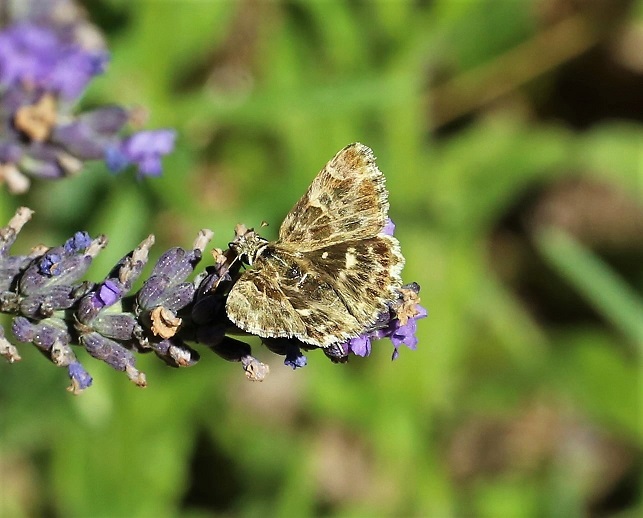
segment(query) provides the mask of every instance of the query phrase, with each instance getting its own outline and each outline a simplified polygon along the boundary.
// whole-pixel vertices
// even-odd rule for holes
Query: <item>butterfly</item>
[[[229,247],[242,262],[252,267],[241,274],[228,293],[226,304],[226,315],[239,329],[261,337],[295,339],[311,346],[330,348],[356,337],[373,327],[391,303],[398,298],[404,261],[398,240],[385,232],[389,206],[384,176],[377,166],[372,150],[363,144],[353,143],[340,150],[317,175],[306,192],[287,215],[280,228],[278,241],[268,241],[252,230],[242,230]]]

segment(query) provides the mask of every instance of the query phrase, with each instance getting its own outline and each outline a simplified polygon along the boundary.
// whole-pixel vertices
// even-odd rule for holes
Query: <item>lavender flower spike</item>
[[[174,247],[161,254],[141,288],[135,294],[130,292],[136,280],[143,274],[154,240],[151,235],[119,261],[99,283],[81,280],[93,259],[107,243],[104,235],[92,240],[86,232],[77,232],[60,246],[35,248],[27,255],[12,256],[9,251],[18,233],[31,216],[30,209],[20,208],[7,226],[0,228],[0,312],[13,316],[11,328],[18,341],[35,345],[54,365],[67,369],[72,393],[79,394],[92,384],[92,378],[76,359],[74,347],[83,347],[89,355],[126,374],[131,381],[143,388],[147,383],[145,374],[136,368],[137,353],[152,352],[171,367],[190,367],[200,359],[198,353],[188,343],[199,343],[227,361],[239,363],[250,381],[263,381],[269,372],[269,367],[253,356],[250,345],[229,335],[239,334],[239,329],[230,324],[225,308],[230,289],[243,273],[232,250],[213,250],[213,263],[200,272],[196,272],[213,232],[202,229],[191,248]],[[398,295],[373,325],[359,336],[345,343],[335,343],[321,350],[334,363],[346,363],[350,353],[364,357],[370,353],[373,339],[389,338],[394,347],[393,359],[397,358],[402,344],[414,350],[417,345],[417,320],[428,315],[419,302],[419,286],[413,283],[399,288]],[[288,337],[262,338],[267,350],[285,357],[284,364],[295,370],[304,367],[308,360],[303,353],[320,348]],[[17,348],[4,338],[4,330],[0,327],[0,355],[12,362],[20,360]]]
[[[137,164],[140,176],[158,176],[161,172],[161,157],[173,150],[175,134],[172,130],[144,131],[130,135],[120,134],[127,123],[137,117],[121,106],[102,106],[78,115],[74,109],[92,79],[105,71],[108,61],[108,53],[102,46],[94,44],[102,38],[94,38],[91,48],[82,34],[90,30],[82,20],[61,22],[55,16],[46,16],[46,7],[37,9],[37,22],[27,19],[10,26],[0,32],[0,183],[6,183],[10,193],[22,193],[29,189],[30,177],[57,179],[80,172],[85,161],[103,159],[115,171],[129,164]]]

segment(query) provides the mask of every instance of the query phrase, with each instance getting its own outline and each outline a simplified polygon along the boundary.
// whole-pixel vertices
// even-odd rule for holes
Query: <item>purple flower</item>
[[[73,113],[76,102],[93,78],[104,71],[108,61],[108,54],[103,48],[85,48],[78,37],[88,25],[79,20],[62,24],[47,8],[53,9],[53,2],[47,1],[37,8],[28,10],[38,21],[25,21],[12,25],[0,32],[0,125],[3,129],[0,136],[0,183],[5,182],[11,193],[22,193],[29,189],[30,177],[57,179],[79,172],[87,160],[105,159],[111,170],[119,170],[130,164],[137,164],[140,176],[158,176],[161,172],[161,157],[173,150],[175,133],[169,130],[145,131],[129,136],[119,135],[132,114],[120,106],[103,106],[82,114]]]
[[[426,309],[421,306],[417,305],[418,313],[415,317],[411,318],[403,325],[400,320],[396,319],[391,322],[389,327],[390,339],[394,347],[392,358],[394,361],[399,355],[398,347],[405,344],[409,349],[414,350],[417,348],[418,339],[416,335],[417,327],[417,319],[427,317]]]
[[[381,232],[382,233],[391,236],[393,236],[395,228],[395,224],[393,222],[390,218],[387,218],[387,220]]]
[[[38,264],[38,269],[40,273],[50,277],[60,275],[61,271],[60,264],[62,260],[62,255],[55,253],[46,253],[40,260]]]
[[[118,285],[113,281],[108,279],[100,286],[94,297],[95,301],[99,303],[97,304],[102,307],[106,306],[110,306],[119,300],[121,295],[121,291]]]
[[[92,378],[83,367],[81,364],[76,361],[68,365],[68,371],[69,377],[72,381],[72,386],[70,387],[70,391],[76,394],[79,393],[92,385],[93,380]]]
[[[65,41],[51,28],[26,22],[14,25],[0,34],[0,84],[4,89],[19,86],[29,89],[52,92],[66,99],[72,99],[80,95],[93,77],[103,72],[108,60],[107,54],[102,51],[88,51],[73,42]]]
[[[290,367],[294,370],[301,368],[307,365],[307,359],[305,355],[303,355],[299,347],[293,345],[289,345],[286,350],[286,357],[283,364]]]
[[[63,247],[66,253],[72,254],[83,251],[91,244],[91,238],[88,233],[83,231],[84,232],[76,232],[72,238],[68,239],[65,243]]]
[[[60,56],[60,61],[52,72],[49,79],[50,83],[50,88],[57,92],[64,98],[73,99],[82,94],[87,85],[94,76],[102,74],[105,70],[109,60],[109,56],[106,52],[94,53],[90,53],[78,47],[72,46],[61,49]]]
[[[416,334],[417,328],[417,320],[427,316],[427,310],[419,304],[419,287],[416,283],[401,287],[399,300],[377,325],[381,327],[365,333],[356,338],[352,339],[348,342],[348,348],[355,355],[364,357],[370,355],[371,349],[371,341],[375,339],[389,338],[394,348],[392,359],[395,360],[399,355],[399,347],[404,344],[412,350],[416,349],[418,341]]]
[[[353,354],[357,355],[362,357],[369,356],[371,351],[371,338],[370,334],[365,334],[353,339],[349,340],[349,347]]]
[[[166,130],[142,131],[134,134],[124,140],[117,146],[111,146],[106,149],[105,159],[108,166],[113,172],[118,172],[131,164],[137,164],[139,176],[158,176],[162,173],[161,157],[173,151],[176,134],[175,130]]]

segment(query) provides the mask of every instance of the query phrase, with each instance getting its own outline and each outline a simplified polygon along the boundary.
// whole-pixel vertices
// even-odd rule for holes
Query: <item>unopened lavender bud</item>
[[[157,343],[151,344],[152,348],[159,358],[163,359],[167,364],[173,367],[186,367],[194,365],[199,359],[199,355],[196,351],[189,347],[181,340],[174,338],[173,339],[163,340]]]
[[[122,129],[127,123],[130,117],[130,112],[121,106],[115,105],[106,105],[82,114],[78,118],[79,121],[88,127],[97,134],[107,136],[111,136]]]
[[[221,314],[224,310],[225,305],[225,301],[220,295],[210,294],[201,298],[193,305],[191,315],[194,322],[200,326],[204,326],[216,319],[216,316]]]
[[[250,357],[251,351],[251,347],[246,343],[226,336],[219,340],[219,343],[211,347],[214,352],[223,358],[228,361],[242,361],[246,358]]]
[[[14,318],[12,325],[12,329],[14,334],[20,341],[33,343],[35,346],[44,351],[50,351],[54,343],[68,344],[71,340],[65,322],[56,318],[49,318],[34,324],[24,317],[19,316]]]
[[[52,133],[51,140],[67,150],[76,157],[83,160],[101,159],[104,153],[105,143],[101,142],[92,131],[79,121],[75,121],[66,125],[56,127]]]
[[[92,385],[92,378],[78,361],[69,364],[68,369],[68,373],[71,380],[71,386],[67,389],[75,395],[77,395]]]
[[[80,341],[91,356],[106,363],[116,370],[125,371],[129,368],[135,370],[135,358],[133,353],[113,340],[107,338],[96,332],[91,332],[80,335]]]
[[[12,324],[12,331],[18,340],[22,342],[31,342],[35,334],[34,325],[26,318],[18,316],[19,317],[14,318]]]
[[[54,285],[42,293],[23,297],[20,301],[20,314],[33,318],[46,317],[51,316],[54,311],[72,307],[78,299],[75,288],[71,286],[56,286]]]
[[[7,256],[9,257],[0,256],[0,292],[9,291],[15,283],[17,275],[28,267],[32,260],[32,258],[25,256]]]
[[[162,303],[165,307],[175,312],[177,312],[187,306],[191,302],[193,301],[196,290],[195,286],[191,283],[183,283],[178,285],[177,285],[166,291]]]
[[[168,278],[170,284],[175,284],[184,281],[193,271],[195,266],[201,259],[201,252],[192,250],[188,251],[179,247],[175,247],[165,252],[159,259],[153,269],[152,276],[160,275]]]
[[[211,323],[213,324],[199,325],[197,326],[195,340],[200,343],[211,348],[216,348],[223,342],[230,340],[243,344],[248,348],[248,353],[251,352],[248,345],[225,336],[226,330],[226,325],[219,323]]]
[[[48,148],[40,146],[32,146],[29,148],[30,154],[23,155],[18,164],[20,170],[26,173],[30,176],[46,179],[57,179],[65,176],[66,171],[59,161],[59,157],[57,152]]]
[[[147,279],[142,287],[137,294],[137,301],[138,307],[142,310],[151,309],[163,303],[165,292],[171,284],[169,277],[162,275],[153,275]]]
[[[24,295],[43,293],[49,290],[52,286],[59,285],[70,285],[74,283],[84,276],[91,263],[92,258],[84,255],[70,255],[65,253],[63,247],[57,247],[50,250],[42,257],[29,266],[20,280],[20,293]]]
[[[91,328],[106,337],[121,341],[128,341],[134,339],[136,329],[140,326],[133,314],[125,313],[120,313],[118,314],[110,314],[100,315],[91,322]]]
[[[350,351],[347,344],[337,343],[323,349],[324,354],[334,363],[347,363],[349,354]]]

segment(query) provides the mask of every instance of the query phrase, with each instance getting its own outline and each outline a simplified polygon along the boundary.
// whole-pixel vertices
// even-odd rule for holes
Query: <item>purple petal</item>
[[[371,341],[370,337],[366,335],[363,335],[349,341],[349,345],[350,349],[355,355],[363,357],[370,355],[371,349]]]
[[[88,233],[83,231],[84,232],[76,232],[73,237],[67,240],[64,245],[64,249],[68,254],[72,254],[83,251],[91,244],[91,238]]]
[[[20,85],[24,85],[58,93],[62,97],[72,99],[80,95],[92,77],[102,72],[108,60],[107,54],[103,52],[88,51],[73,43],[66,42],[51,28],[28,23],[22,23],[11,27],[0,34],[0,84],[10,87]]]
[[[120,172],[126,168],[131,162],[127,155],[122,151],[120,147],[113,145],[109,145],[105,150],[104,159],[107,166],[112,172],[116,173]]]
[[[81,391],[91,386],[93,381],[92,377],[87,372],[82,366],[79,362],[72,362],[68,367],[68,371],[69,377],[72,381],[73,385],[75,389]]]
[[[381,232],[382,233],[391,236],[393,236],[395,229],[395,225],[391,219],[387,217],[387,220]]]
[[[140,176],[157,176],[162,172],[161,157],[173,151],[176,134],[175,130],[156,130],[154,131],[143,131],[133,134],[122,142],[121,150],[130,163],[135,163],[138,167]]]
[[[62,257],[60,254],[52,253],[47,253],[39,260],[38,267],[39,273],[50,277],[60,275],[61,271],[60,264]]]
[[[99,299],[103,306],[108,306],[112,305],[120,299],[121,293],[120,289],[116,283],[110,280],[106,280],[100,287],[96,295],[98,299]]]
[[[298,368],[301,368],[307,365],[307,360],[306,356],[302,354],[299,347],[293,346],[289,346],[286,353],[286,357],[284,361],[284,365],[289,366],[294,370]]]

